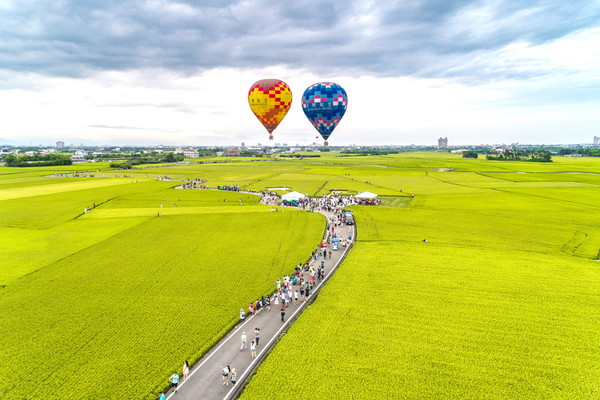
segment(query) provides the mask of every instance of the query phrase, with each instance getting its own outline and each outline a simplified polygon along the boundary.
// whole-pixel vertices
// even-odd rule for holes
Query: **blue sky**
[[[0,144],[50,144],[58,140],[79,144],[159,144],[218,145],[267,143],[268,135],[246,105],[247,90],[255,80],[276,77],[287,82],[295,95],[291,111],[275,132],[276,142],[307,144],[320,139],[301,111],[300,101],[303,90],[314,82],[333,81],[345,87],[349,98],[348,111],[329,141],[333,144],[434,144],[439,136],[448,136],[450,145],[492,143],[590,143],[600,132],[600,1],[405,1],[188,1],[24,1],[0,0],[0,108]]]

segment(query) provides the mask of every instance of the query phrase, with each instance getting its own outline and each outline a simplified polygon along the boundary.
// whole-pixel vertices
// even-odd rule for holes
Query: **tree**
[[[462,151],[463,156],[461,157],[465,158],[469,158],[476,159],[478,158],[478,153],[475,151],[472,150]]]

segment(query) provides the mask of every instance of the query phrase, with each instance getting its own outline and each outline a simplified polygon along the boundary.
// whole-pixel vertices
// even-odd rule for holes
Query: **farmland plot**
[[[320,215],[299,211],[269,212],[270,207],[256,204],[258,197],[226,192],[165,190],[172,182],[149,181],[5,200],[0,202],[3,221],[14,225],[0,228],[0,250],[4,250],[0,278],[8,284],[0,290],[2,321],[0,328],[0,396],[3,400],[30,399],[154,399],[156,392],[164,387],[168,376],[186,359],[193,363],[238,321],[238,309],[272,290],[276,279],[310,256],[310,252],[322,237],[325,222]],[[132,218],[136,210],[143,210],[150,204],[165,212],[160,218],[155,211],[145,217]],[[105,203],[85,214],[81,211],[90,201],[104,199]],[[169,215],[168,210],[188,210],[187,215]],[[115,212],[119,218],[98,214],[103,212]],[[246,204],[239,206],[240,196]]]
[[[594,188],[600,181],[586,178],[586,182],[554,181],[549,173],[547,180],[511,185],[471,173],[430,173],[426,176],[403,176],[399,170],[397,176],[419,191],[407,207],[353,207],[359,238],[348,258],[319,295],[318,300],[303,314],[257,371],[240,399],[285,399],[310,394],[310,398],[429,399],[596,399],[600,394],[600,351],[600,322],[597,311],[600,307],[600,269],[598,263],[600,244],[600,193]],[[555,170],[568,166],[526,166],[531,171]],[[588,171],[598,162],[580,165]],[[294,385],[300,375],[307,385]],[[518,171],[518,164],[506,164],[508,168]],[[440,157],[431,163],[444,163]]]

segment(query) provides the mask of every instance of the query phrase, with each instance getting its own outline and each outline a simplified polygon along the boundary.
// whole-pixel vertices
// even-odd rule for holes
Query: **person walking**
[[[242,307],[240,310],[240,319],[242,322],[245,318],[245,311]]]
[[[235,386],[237,378],[236,370],[234,367],[231,372],[231,376],[230,379],[233,387],[234,386]]]
[[[298,295],[298,290],[295,290],[294,293],[294,305],[297,305],[298,303],[298,299],[299,293]]]
[[[260,313],[261,309],[261,302],[258,300],[256,300],[254,304],[255,315],[258,315]]]
[[[224,367],[222,371],[222,375],[223,385],[228,385],[229,367],[229,366],[225,367]]]
[[[256,357],[256,345],[255,341],[252,341],[251,344],[250,349],[251,347],[251,357],[254,358]]]
[[[170,378],[171,386],[172,390],[173,388],[175,393],[176,393],[178,389],[178,383],[180,378],[176,371]]]
[[[255,339],[256,345],[257,347],[259,344],[260,334],[260,330],[257,326],[254,331],[255,335]]]
[[[285,307],[286,306],[282,305],[281,310],[281,321],[284,322],[284,318],[286,313],[285,312]]]
[[[158,397],[157,400],[166,400],[166,398],[164,392],[160,392]]]
[[[241,342],[242,340],[240,351],[241,351],[247,348],[247,339],[246,332],[243,332],[241,336]]]
[[[271,300],[270,296],[267,295],[265,299],[266,307],[268,311],[269,313],[271,309]]]
[[[183,369],[183,376],[182,380],[186,380],[188,378],[189,374],[189,364],[187,360],[184,362]]]

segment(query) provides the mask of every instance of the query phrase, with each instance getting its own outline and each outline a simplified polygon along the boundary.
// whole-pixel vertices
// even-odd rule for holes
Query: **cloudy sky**
[[[332,0],[296,0],[292,1],[240,0],[153,1],[101,0],[80,1],[0,0],[0,144],[53,144],[58,140],[79,144],[153,144],[222,145],[267,143],[268,134],[248,108],[247,91],[252,83],[262,78],[277,78],[289,83],[295,97],[290,112],[274,133],[278,143],[305,144],[321,140],[302,112],[300,101],[304,89],[315,82],[334,81],[346,89],[349,99],[348,111],[329,140],[332,145],[357,144],[434,144],[439,136],[448,137],[450,145],[490,143],[590,143],[600,132],[600,0],[487,1],[455,0]]]

